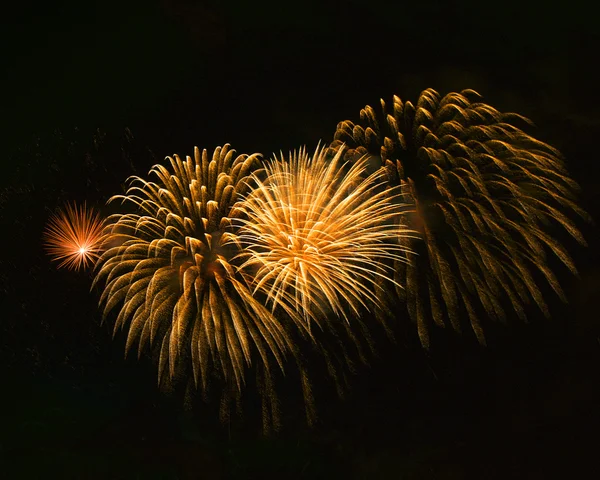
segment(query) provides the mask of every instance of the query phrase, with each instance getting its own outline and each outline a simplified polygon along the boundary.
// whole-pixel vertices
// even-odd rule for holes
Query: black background
[[[541,5],[536,2],[342,2],[338,5],[317,1],[269,3],[166,0],[141,2],[54,2],[45,6],[22,1],[2,13],[2,129],[0,315],[1,415],[0,459],[9,478],[377,478],[573,478],[595,469],[600,421],[600,353],[597,299],[600,289],[597,228],[581,223],[589,247],[583,248],[567,242],[580,272],[579,279],[558,270],[569,300],[566,305],[548,296],[553,318],[545,321],[532,311],[530,324],[493,328],[488,348],[482,348],[468,335],[439,334],[430,355],[423,353],[409,325],[395,347],[382,338],[379,358],[357,371],[351,391],[343,401],[324,390],[317,400],[321,418],[314,430],[303,426],[301,412],[289,409],[283,431],[276,437],[262,437],[258,423],[259,408],[248,407],[244,418],[223,426],[217,422],[213,404],[189,412],[180,397],[158,392],[153,364],[123,358],[123,338],[111,339],[110,325],[101,325],[97,291],[90,292],[91,274],[57,271],[42,250],[41,235],[50,212],[67,201],[85,201],[103,210],[108,197],[121,192],[127,176],[144,173],[166,155],[191,153],[194,145],[211,150],[227,141],[240,152],[265,154],[330,141],[338,121],[358,118],[359,108],[395,94],[412,101],[429,86],[443,93],[472,87],[497,109],[522,113],[535,121],[534,135],[563,151],[570,171],[582,188],[581,203],[596,220],[599,216],[597,53],[600,43],[595,11],[585,4]]]

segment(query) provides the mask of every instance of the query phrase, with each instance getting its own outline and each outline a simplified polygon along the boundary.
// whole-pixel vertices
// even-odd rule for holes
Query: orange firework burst
[[[44,233],[44,244],[47,251],[54,261],[60,262],[58,268],[64,267],[74,270],[79,270],[87,267],[98,259],[103,241],[103,221],[98,213],[84,204],[79,206],[67,204],[64,209],[60,209],[50,217]]]

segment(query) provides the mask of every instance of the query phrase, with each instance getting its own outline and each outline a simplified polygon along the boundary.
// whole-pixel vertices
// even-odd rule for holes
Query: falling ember
[[[64,210],[60,209],[50,217],[44,233],[44,245],[48,253],[54,261],[60,262],[58,268],[64,267],[74,270],[80,270],[94,264],[99,257],[103,240],[103,222],[98,213],[84,205],[79,206],[67,204]]]

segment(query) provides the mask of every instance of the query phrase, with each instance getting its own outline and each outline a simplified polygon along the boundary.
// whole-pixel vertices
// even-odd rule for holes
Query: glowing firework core
[[[408,229],[402,226],[398,193],[383,191],[380,187],[383,180],[382,172],[366,175],[367,157],[359,160],[345,173],[340,151],[332,160],[328,160],[324,149],[318,149],[312,158],[303,150],[293,154],[289,160],[275,160],[265,166],[266,180],[262,174],[252,175],[256,186],[238,206],[245,215],[241,220],[240,238],[246,249],[242,255],[247,258],[242,268],[258,268],[254,282],[254,292],[262,291],[274,308],[278,305],[290,313],[320,323],[326,318],[328,309],[347,319],[348,308],[356,315],[360,306],[366,307],[367,299],[378,280],[392,280],[392,273],[385,260],[407,261],[408,250],[397,242],[398,235],[411,235]]]

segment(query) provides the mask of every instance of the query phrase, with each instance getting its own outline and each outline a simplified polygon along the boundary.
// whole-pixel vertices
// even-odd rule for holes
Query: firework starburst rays
[[[341,161],[342,150],[331,160],[326,159],[326,149],[317,149],[312,159],[303,149],[286,159],[269,161],[263,173],[251,175],[255,186],[238,206],[245,214],[238,220],[241,225],[239,237],[244,246],[241,256],[245,258],[244,269],[254,271],[254,291],[264,293],[272,308],[280,306],[293,317],[302,317],[306,331],[310,333],[310,324],[314,322],[321,326],[330,312],[348,320],[348,312],[358,316],[360,308],[371,308],[381,280],[390,280],[391,274],[389,266],[391,260],[406,262],[409,251],[398,242],[399,237],[412,233],[401,224],[401,206],[398,196],[383,189],[381,172],[365,176],[367,158],[356,162],[345,171]]]
[[[245,369],[258,359],[268,385],[272,364],[283,368],[284,355],[293,348],[284,329],[271,312],[254,298],[232,259],[239,253],[239,243],[230,221],[240,213],[233,205],[246,188],[245,177],[259,164],[257,155],[237,155],[226,145],[216,149],[212,157],[196,148],[193,158],[168,157],[170,169],[158,164],[150,171],[157,179],[155,183],[134,176],[126,194],[112,197],[134,207],[137,213],[118,214],[109,218],[107,231],[113,245],[101,256],[95,284],[106,283],[101,298],[105,314],[120,304],[115,326],[115,331],[129,323],[127,351],[137,342],[139,351],[147,344],[156,345],[160,350],[159,379],[167,372],[172,377],[183,359],[190,358],[195,380],[206,390],[209,378],[215,374],[231,387],[223,395],[239,396],[243,386]]]
[[[97,260],[102,252],[103,234],[103,221],[98,213],[84,204],[79,206],[72,204],[67,204],[64,209],[60,209],[50,217],[44,235],[44,243],[47,251],[55,261],[59,262],[58,268],[64,267],[69,269],[78,270],[92,266]]]
[[[443,327],[447,319],[456,330],[461,329],[459,312],[465,313],[479,340],[484,341],[479,313],[486,313],[490,318],[505,319],[503,304],[510,304],[518,317],[525,318],[525,307],[531,297],[545,314],[549,313],[537,283],[541,277],[562,297],[562,291],[555,275],[548,265],[547,253],[552,253],[574,273],[575,268],[567,252],[549,233],[554,224],[583,244],[581,235],[569,217],[571,213],[587,216],[575,203],[576,184],[568,176],[559,152],[513,125],[515,121],[528,121],[519,115],[502,113],[488,105],[477,101],[478,94],[471,90],[440,96],[431,89],[422,92],[416,106],[395,96],[390,111],[381,100],[382,116],[369,106],[360,111],[360,123],[345,121],[338,125],[331,151],[348,144],[347,154],[351,159],[369,153],[387,174],[389,185],[401,187],[406,199],[415,207],[414,228],[419,230],[422,241],[413,245],[419,254],[410,266],[397,265],[397,279],[407,287],[401,294],[406,300],[410,316],[416,321],[423,345],[429,344],[428,328],[431,321]]]

